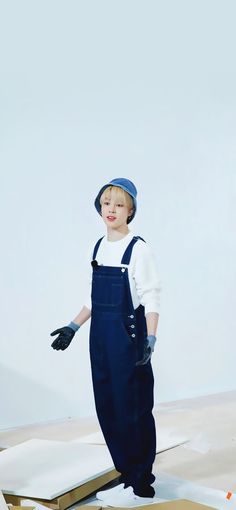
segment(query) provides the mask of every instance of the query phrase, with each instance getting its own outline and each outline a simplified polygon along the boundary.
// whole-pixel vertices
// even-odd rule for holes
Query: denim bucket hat
[[[110,186],[115,186],[119,187],[125,191],[132,197],[133,203],[133,212],[131,216],[127,218],[127,224],[131,222],[135,215],[137,208],[137,199],[136,201],[137,194],[137,190],[134,184],[129,180],[125,178],[115,178],[103,186],[100,190],[95,200],[94,204],[96,209],[101,216],[101,209],[100,198],[105,189]]]

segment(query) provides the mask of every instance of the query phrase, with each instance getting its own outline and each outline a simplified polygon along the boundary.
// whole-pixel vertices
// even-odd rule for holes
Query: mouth
[[[116,219],[116,217],[112,216],[107,216],[107,220],[110,221],[115,221]]]

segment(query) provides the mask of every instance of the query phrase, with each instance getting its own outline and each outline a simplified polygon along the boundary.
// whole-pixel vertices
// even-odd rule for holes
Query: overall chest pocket
[[[103,277],[99,277],[98,275],[93,279],[92,286],[92,303],[96,305],[103,305],[109,307],[114,307],[119,305],[124,301],[125,288],[123,279],[119,278],[115,279],[114,278],[110,281]]]

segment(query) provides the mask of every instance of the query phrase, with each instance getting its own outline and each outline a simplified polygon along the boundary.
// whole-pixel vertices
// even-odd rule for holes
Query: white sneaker
[[[105,490],[97,492],[96,494],[96,498],[103,501],[105,499],[110,496],[113,497],[113,495],[117,495],[118,493],[124,489],[124,483],[122,483],[120,484],[115,486],[110,489]]]
[[[132,487],[128,487],[127,489],[122,490],[116,494],[112,495],[104,501],[105,505],[105,506],[116,507],[133,507],[145,505],[149,504],[154,503],[154,498],[150,498],[142,497],[135,495]]]

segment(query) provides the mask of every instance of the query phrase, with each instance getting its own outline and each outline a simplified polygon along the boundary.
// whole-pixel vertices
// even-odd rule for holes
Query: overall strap
[[[101,242],[104,237],[104,236],[98,240],[94,248],[93,255],[93,260],[95,260],[97,253],[99,247]]]
[[[125,264],[128,265],[130,261],[131,256],[133,247],[138,240],[139,239],[140,239],[145,242],[145,241],[142,237],[138,236],[134,236],[126,249],[123,255],[121,262],[121,264]]]

